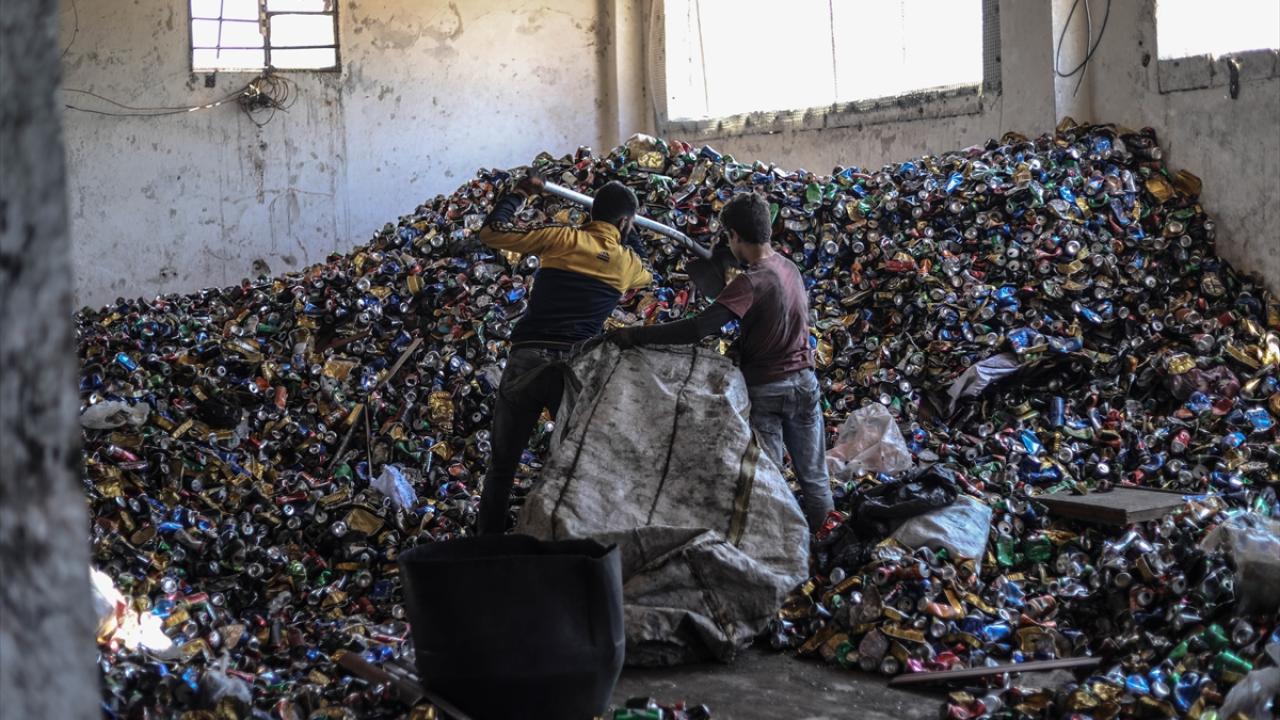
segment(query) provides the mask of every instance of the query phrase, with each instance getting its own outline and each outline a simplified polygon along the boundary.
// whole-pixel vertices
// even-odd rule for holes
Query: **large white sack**
[[[591,538],[622,546],[628,664],[666,664],[712,658],[729,661],[763,629],[789,590],[808,576],[808,529],[798,505],[777,467],[762,452],[749,427],[749,402],[743,377],[728,359],[710,350],[695,348],[621,350],[607,343],[571,362],[566,389],[568,416],[559,419],[549,458],[520,515],[516,531],[549,540]]]

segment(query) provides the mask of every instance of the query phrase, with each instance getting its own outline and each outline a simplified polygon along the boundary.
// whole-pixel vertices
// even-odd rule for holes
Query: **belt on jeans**
[[[573,349],[575,343],[552,341],[521,341],[513,342],[510,346],[512,350],[519,349],[550,350],[567,352]]]
[[[781,377],[767,382],[752,384],[748,384],[748,390],[754,387],[759,387],[765,385],[770,385],[787,381],[802,373],[813,372],[815,368],[809,367],[796,370]]]

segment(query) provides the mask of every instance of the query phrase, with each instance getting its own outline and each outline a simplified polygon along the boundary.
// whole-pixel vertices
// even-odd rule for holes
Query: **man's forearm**
[[[695,317],[679,321],[642,327],[631,328],[627,330],[632,345],[660,345],[693,344],[704,338],[715,334],[727,323],[736,318],[727,308],[719,304],[714,304]]]

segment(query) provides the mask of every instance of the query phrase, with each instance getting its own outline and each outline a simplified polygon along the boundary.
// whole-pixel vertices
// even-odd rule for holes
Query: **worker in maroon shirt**
[[[729,247],[736,259],[746,265],[745,271],[729,283],[711,306],[694,318],[660,325],[623,328],[608,334],[605,339],[624,348],[646,345],[691,344],[720,331],[723,326],[734,319],[740,320],[739,365],[749,389],[751,425],[764,443],[764,449],[781,469],[783,465],[783,447],[789,452],[801,490],[801,506],[812,533],[818,531],[834,506],[825,461],[825,432],[820,403],[821,395],[809,341],[809,308],[804,283],[795,264],[772,249],[769,205],[764,198],[754,192],[736,195],[721,210],[721,225],[727,230]]]

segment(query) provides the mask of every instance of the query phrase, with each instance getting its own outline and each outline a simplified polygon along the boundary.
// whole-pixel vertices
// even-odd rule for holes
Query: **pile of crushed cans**
[[[717,212],[736,192],[762,192],[773,206],[776,248],[800,267],[810,294],[815,348],[831,442],[850,413],[871,403],[886,407],[901,428],[917,470],[864,474],[837,483],[839,509],[817,539],[813,577],[791,596],[770,629],[769,642],[851,668],[888,675],[1090,655],[1106,659],[1085,681],[1045,689],[1005,680],[951,694],[947,717],[1214,717],[1231,687],[1267,661],[1266,644],[1280,642],[1275,610],[1243,613],[1237,563],[1228,546],[1203,547],[1208,532],[1231,522],[1266,528],[1280,513],[1280,307],[1264,288],[1214,255],[1215,225],[1198,203],[1200,180],[1165,168],[1154,131],[1066,124],[1036,140],[1018,136],[870,170],[839,166],[827,175],[738,162],[711,149],[638,136],[607,154],[540,155],[531,164],[550,180],[586,193],[613,179],[635,189],[645,215],[709,245],[719,236]],[[137,614],[163,630],[165,648],[105,631],[100,637],[105,715],[122,718],[427,718],[401,701],[393,686],[348,674],[336,662],[346,652],[393,673],[413,665],[396,561],[398,551],[471,533],[488,456],[490,411],[512,327],[525,310],[538,259],[487,250],[474,237],[495,200],[522,172],[482,170],[452,195],[433,198],[359,247],[302,271],[184,295],[119,301],[76,314],[85,461],[94,560]],[[911,548],[853,527],[864,494],[908,482],[925,467],[994,512],[984,556],[965,559],[938,548]],[[656,234],[644,239],[655,285],[626,295],[608,326],[680,320],[707,305],[685,271],[692,254]],[[1184,505],[1160,518],[1120,527],[1054,517],[1036,497],[1127,486],[1180,492]],[[585,222],[586,210],[547,195],[530,200],[517,223]],[[535,481],[554,422],[545,416],[522,463],[520,485]],[[992,368],[979,392],[955,394],[956,382]],[[212,699],[215,680],[248,688]]]

